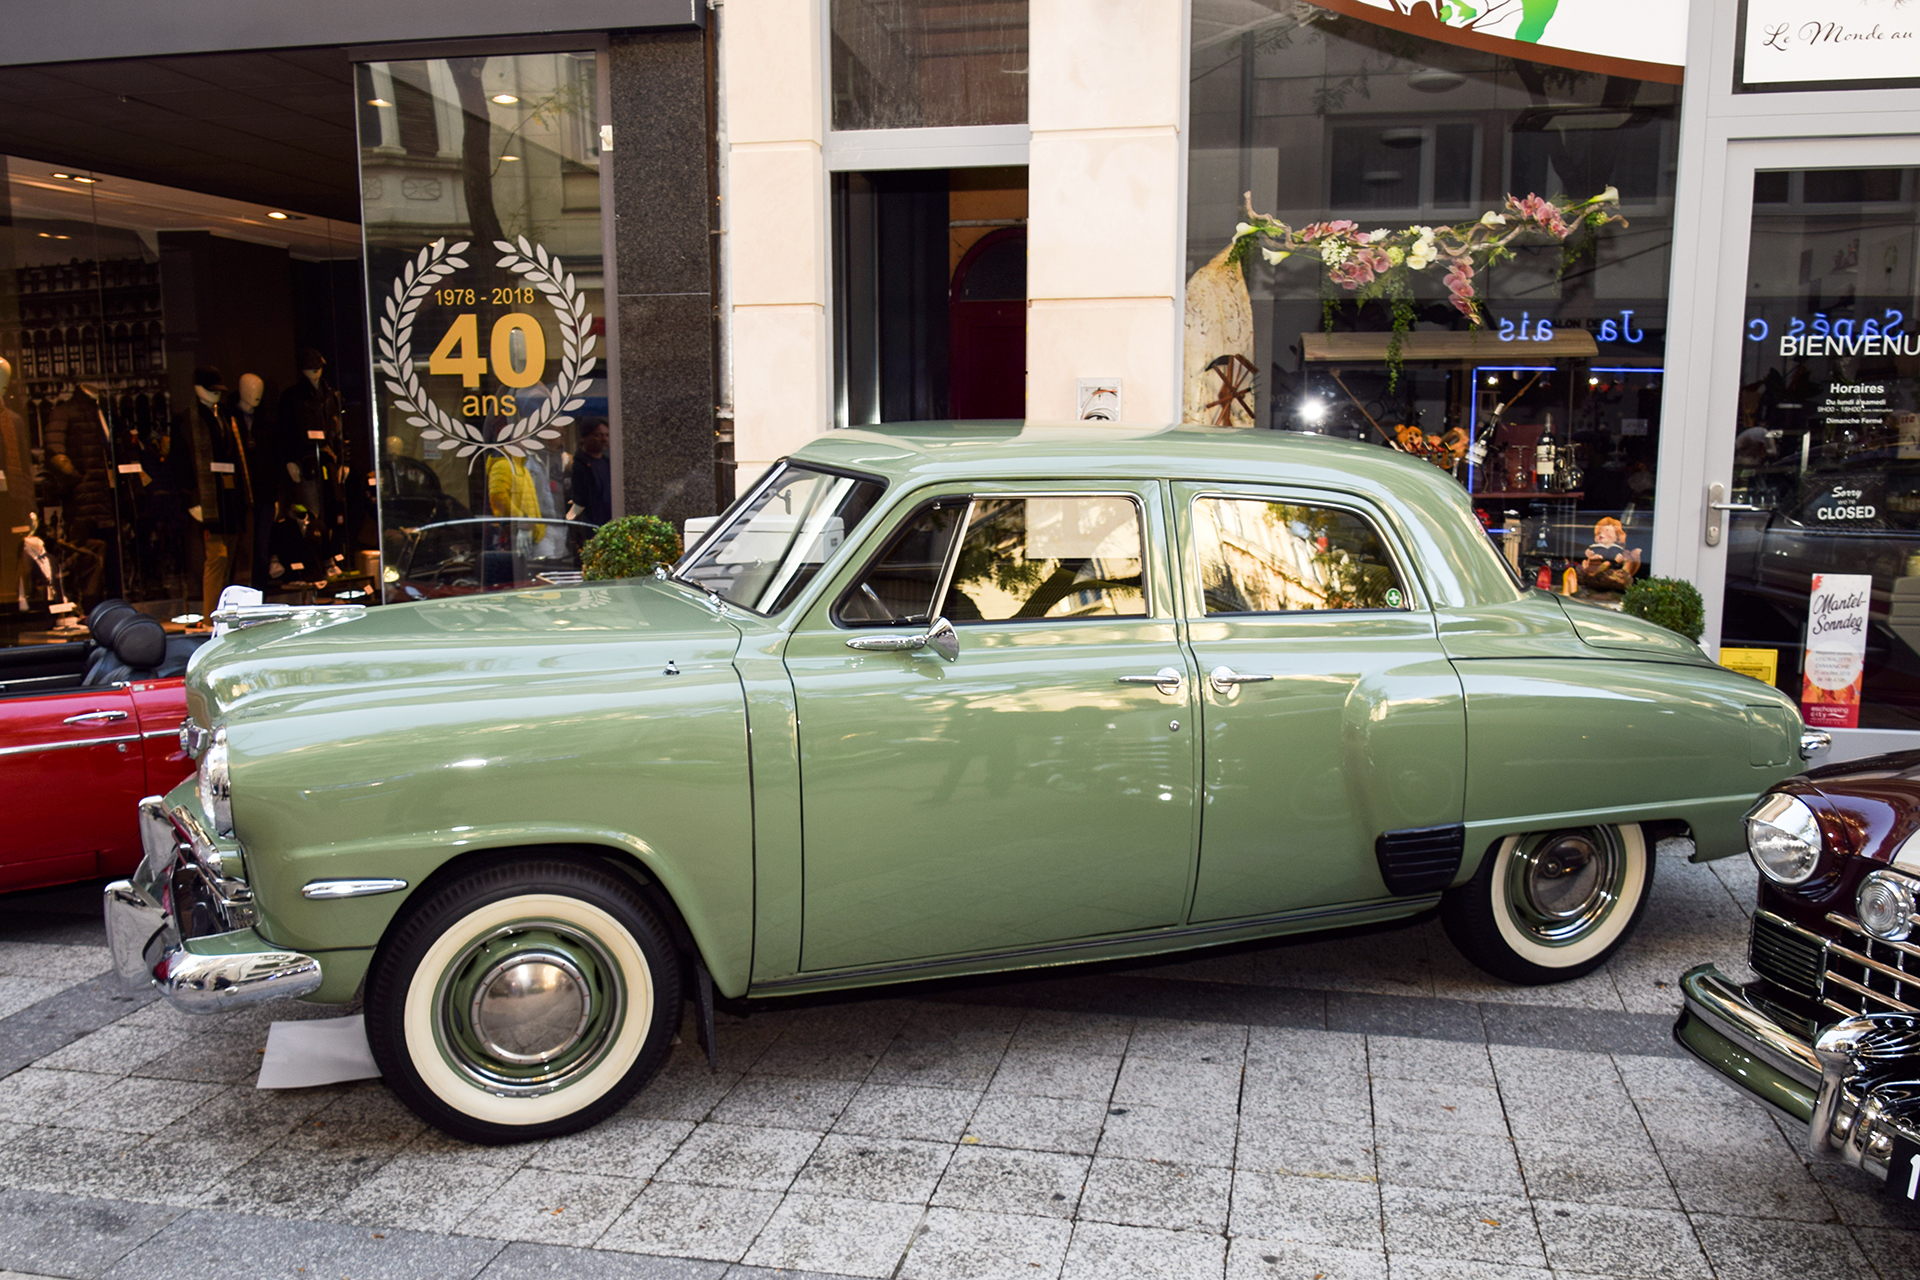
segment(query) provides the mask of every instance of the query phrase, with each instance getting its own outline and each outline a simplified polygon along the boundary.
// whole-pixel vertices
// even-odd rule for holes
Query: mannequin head
[[[313,386],[318,387],[324,374],[326,360],[317,349],[305,348],[299,352],[299,371]]]
[[[222,377],[218,371],[210,367],[201,367],[196,369],[193,378],[193,384],[196,397],[204,406],[215,407],[227,391]]]
[[[10,364],[4,358],[0,358],[0,397],[4,397],[10,384],[13,371]]]
[[[243,372],[238,381],[237,401],[243,411],[250,414],[256,410],[264,397],[264,382],[258,375]]]

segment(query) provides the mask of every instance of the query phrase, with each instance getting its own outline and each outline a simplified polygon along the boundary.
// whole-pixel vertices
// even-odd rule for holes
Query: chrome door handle
[[[93,725],[126,721],[129,717],[129,712],[118,710],[100,710],[75,715],[64,719],[63,723],[67,725]]]
[[[1729,511],[1758,512],[1768,509],[1746,503],[1726,501],[1727,493],[1724,484],[1714,483],[1708,486],[1705,521],[1704,541],[1707,546],[1717,546],[1721,542],[1724,530],[1724,518],[1720,513]]]
[[[1184,674],[1171,666],[1161,668],[1155,675],[1122,676],[1117,678],[1117,683],[1129,685],[1153,685],[1162,694],[1171,697],[1179,697],[1184,687]]]
[[[1239,685],[1272,681],[1274,677],[1269,674],[1242,674],[1234,672],[1231,668],[1222,665],[1214,667],[1209,674],[1209,683],[1216,693],[1229,697],[1233,696]]]

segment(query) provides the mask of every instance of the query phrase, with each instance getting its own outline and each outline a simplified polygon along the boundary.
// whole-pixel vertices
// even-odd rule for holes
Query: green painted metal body
[[[1658,628],[1517,587],[1448,475],[1380,448],[1309,437],[1196,428],[921,426],[830,433],[795,457],[884,479],[886,494],[787,612],[771,618],[717,606],[679,583],[646,579],[385,607],[317,624],[252,627],[201,649],[188,676],[190,714],[229,731],[235,831],[267,941],[322,958],[321,1001],[349,998],[388,928],[420,889],[475,854],[566,847],[625,865],[668,896],[722,992],[739,996],[1150,952],[1409,915],[1435,899],[1388,895],[1372,847],[1382,830],[1465,823],[1469,838],[1458,884],[1502,834],[1603,821],[1685,819],[1705,857],[1740,849],[1739,815],[1757,792],[1794,770],[1796,709],[1773,689],[1714,666],[1695,646]],[[962,624],[960,659],[850,650],[830,608],[898,522],[933,494],[1130,493],[1146,517],[1148,618]],[[1366,512],[1389,539],[1413,597],[1407,611],[1204,617],[1187,535],[1193,496],[1219,492],[1337,503]],[[406,892],[320,902],[300,896],[311,879],[405,878]],[[1205,679],[1216,664],[1276,677],[1222,696]],[[1166,666],[1184,673],[1180,697],[1116,680]]]

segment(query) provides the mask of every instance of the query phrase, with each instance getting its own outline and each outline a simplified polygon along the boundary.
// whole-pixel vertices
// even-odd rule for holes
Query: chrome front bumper
[[[1896,1014],[1877,1014],[1840,1021],[1810,1044],[1801,1031],[1787,1026],[1711,965],[1701,965],[1681,976],[1684,1006],[1673,1032],[1676,1041],[1726,1082],[1792,1120],[1807,1126],[1809,1151],[1813,1156],[1852,1165],[1884,1184],[1897,1139],[1920,1144],[1920,1018]]]
[[[189,811],[170,809],[161,796],[141,800],[138,815],[144,855],[132,878],[108,884],[104,892],[105,923],[115,969],[134,988],[155,987],[170,1004],[186,1012],[207,1013],[311,993],[322,984],[321,965],[312,957],[271,947],[254,930],[255,915],[250,891],[243,882],[225,876],[220,853]]]

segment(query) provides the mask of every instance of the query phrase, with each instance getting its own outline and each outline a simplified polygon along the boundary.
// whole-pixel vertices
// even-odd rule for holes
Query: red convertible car
[[[166,792],[194,770],[182,751],[178,733],[185,714],[183,678],[189,656],[205,637],[168,635],[160,622],[115,599],[97,606],[87,618],[92,643],[61,643],[0,649],[0,805],[9,816],[7,833],[0,837],[0,892],[129,873],[142,855],[135,814],[140,797]]]

